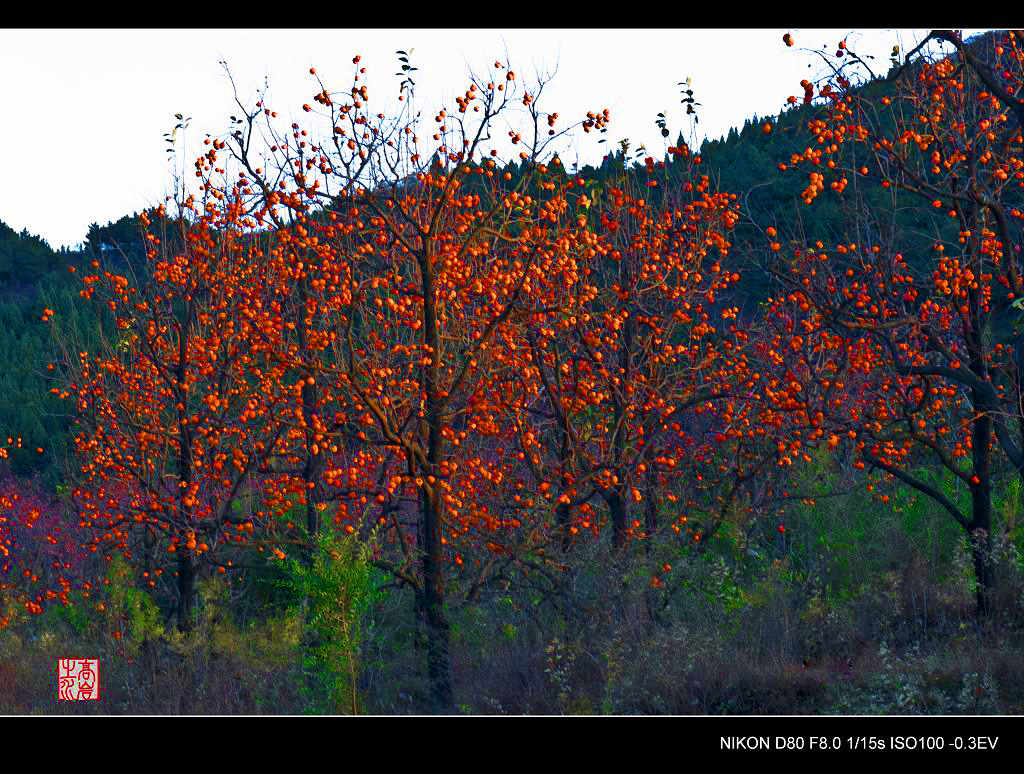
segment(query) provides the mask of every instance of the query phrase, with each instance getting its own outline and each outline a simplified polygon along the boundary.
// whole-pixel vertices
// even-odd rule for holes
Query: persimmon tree
[[[529,437],[525,423],[509,419],[522,416],[522,394],[515,377],[528,350],[515,342],[536,287],[570,258],[571,242],[561,233],[568,181],[552,148],[563,134],[557,113],[542,113],[538,105],[545,83],[524,87],[507,64],[496,63],[489,79],[473,79],[452,108],[432,111],[429,127],[418,113],[409,62],[405,55],[396,111],[390,115],[373,111],[358,56],[351,88],[331,93],[315,72],[317,108],[303,105],[320,126],[279,128],[275,112],[261,102],[246,110],[225,142],[239,169],[250,212],[274,225],[286,246],[275,258],[282,268],[280,293],[303,315],[265,340],[286,366],[304,374],[310,390],[303,396],[303,417],[309,429],[305,453],[319,459],[309,482],[317,497],[312,510],[333,510],[333,521],[351,532],[375,524],[387,530],[399,554],[377,558],[377,564],[414,591],[427,633],[427,663],[433,703],[440,709],[452,708],[446,578],[472,570],[483,580],[493,563],[467,568],[462,554],[472,545],[504,557],[529,539],[532,526],[505,515],[504,502],[522,498],[522,482],[511,481],[503,469],[508,439]],[[600,130],[609,118],[606,111],[592,113],[573,126]],[[508,169],[507,150],[518,154],[516,176]],[[256,159],[261,137],[268,147],[266,158]]]
[[[1021,209],[1024,52],[1020,33],[999,33],[968,44],[954,31],[934,31],[901,62],[894,60],[887,92],[872,89],[869,65],[841,42],[826,77],[815,86],[807,82],[808,98],[821,100],[821,112],[807,125],[814,142],[787,162],[810,170],[804,200],[809,206],[819,194],[839,196],[846,204],[848,236],[840,245],[806,244],[769,234],[775,275],[785,289],[772,308],[788,339],[779,341],[775,351],[797,357],[820,392],[814,434],[835,444],[852,435],[861,464],[884,472],[933,499],[971,535],[979,614],[990,612],[993,489],[1001,452],[1017,472],[1022,470],[1021,338],[1015,327],[1015,304],[1024,290],[1021,274]],[[927,462],[938,466],[969,492],[969,506],[965,508],[919,470]]]
[[[73,403],[75,426],[72,500],[82,527],[92,530],[87,549],[110,559],[116,551],[135,565],[152,588],[171,581],[179,628],[190,629],[198,577],[209,572],[225,572],[232,562],[221,555],[233,545],[272,536],[276,515],[287,505],[286,486],[269,473],[272,457],[281,450],[286,428],[278,418],[296,391],[284,381],[283,367],[266,357],[249,332],[268,322],[255,289],[262,285],[260,255],[266,245],[245,230],[238,202],[220,195],[203,202],[187,197],[172,218],[162,206],[142,216],[149,248],[143,277],[133,279],[92,262],[93,273],[82,275],[82,297],[102,306],[107,323],[98,351],[75,351],[72,341],[59,341],[63,353],[56,367],[65,384],[53,390]],[[283,557],[282,549],[268,541],[269,549]]]
[[[557,456],[537,478],[542,490],[556,494],[564,548],[580,527],[596,531],[607,517],[614,547],[621,549],[632,536],[651,536],[657,528],[657,513],[669,502],[680,500],[671,482],[686,478],[682,502],[669,508],[683,525],[698,482],[689,460],[712,422],[700,418],[706,412],[735,410],[745,367],[741,362],[744,334],[731,322],[737,310],[723,303],[722,294],[740,278],[728,265],[730,231],[738,215],[734,195],[713,192],[685,146],[670,149],[679,160],[673,180],[648,156],[646,172],[622,174],[602,188],[581,185],[574,202],[587,219],[581,226],[579,272],[570,295],[572,305],[537,311],[532,339],[533,361],[551,422],[549,452]],[[669,189],[652,201],[659,183]]]

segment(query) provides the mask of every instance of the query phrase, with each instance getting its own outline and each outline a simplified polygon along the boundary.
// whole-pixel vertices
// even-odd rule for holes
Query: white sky
[[[17,230],[24,228],[47,239],[53,247],[80,244],[90,222],[105,223],[159,202],[169,187],[171,174],[162,134],[172,129],[176,111],[193,116],[182,158],[193,159],[206,132],[222,136],[236,107],[219,59],[227,60],[244,102],[251,104],[265,77],[269,78],[268,105],[283,117],[304,115],[300,109],[319,90],[308,71],[314,65],[330,90],[345,90],[351,85],[353,55],[362,55],[374,108],[383,110],[397,92],[397,49],[412,50],[412,64],[417,66],[417,103],[426,116],[466,89],[468,71],[485,72],[496,58],[509,60],[519,79],[558,68],[540,106],[567,119],[607,106],[612,114],[605,145],[597,145],[594,135],[580,135],[577,147],[581,164],[596,162],[623,137],[647,146],[657,158],[665,144],[654,122],[657,113],[665,112],[673,142],[679,130],[689,135],[677,84],[689,77],[700,107],[699,137],[717,138],[752,115],[776,115],[788,95],[802,93],[798,82],[821,69],[801,47],[833,49],[843,37],[858,54],[874,53],[878,71],[885,73],[892,45],[899,43],[905,52],[924,36],[925,30],[809,30],[792,28],[747,30],[442,30],[0,30],[0,147],[4,148],[0,219]],[[797,45],[790,49],[781,42],[784,31],[793,33]],[[563,160],[571,164],[576,154],[562,152]]]

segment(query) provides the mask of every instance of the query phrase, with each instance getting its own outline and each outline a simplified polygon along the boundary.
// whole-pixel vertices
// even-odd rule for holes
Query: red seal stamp
[[[57,696],[58,700],[98,700],[100,696],[100,675],[98,659],[59,659],[57,667],[57,679],[58,683]]]

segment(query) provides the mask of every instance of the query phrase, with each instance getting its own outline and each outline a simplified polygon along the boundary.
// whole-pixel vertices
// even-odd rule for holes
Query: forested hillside
[[[41,238],[0,225],[0,551],[0,708],[7,712],[1010,713],[1024,711],[1024,547],[1020,495],[1024,464],[1022,224],[1024,37],[1003,32],[969,41],[939,30],[915,52],[896,52],[881,78],[843,40],[777,116],[759,117],[696,149],[659,114],[667,152],[619,144],[595,167],[566,171],[552,144],[573,130],[584,141],[607,137],[614,118],[597,109],[569,126],[504,62],[470,84],[452,107],[421,119],[371,111],[357,56],[350,89],[333,92],[310,70],[316,92],[305,124],[284,125],[261,97],[195,160],[196,187],[161,206],[87,229],[80,249],[55,251]],[[48,702],[53,658],[71,648],[103,658],[109,686],[104,705]],[[488,143],[518,106],[511,159]],[[249,155],[259,133],[276,139],[266,162]]]

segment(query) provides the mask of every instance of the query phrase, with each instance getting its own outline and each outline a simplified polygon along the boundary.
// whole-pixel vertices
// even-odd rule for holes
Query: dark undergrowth
[[[857,493],[790,508],[784,526],[726,524],[701,552],[678,540],[634,545],[617,557],[604,544],[577,545],[567,557],[568,570],[555,577],[521,576],[449,608],[452,664],[458,712],[478,714],[890,714],[1024,714],[1024,587],[1014,491],[1006,496],[992,560],[998,572],[991,618],[977,620],[968,547],[960,529],[918,497],[895,498],[881,514],[878,501]],[[50,607],[42,616],[17,616],[0,635],[0,712],[32,714],[195,714],[424,713],[429,705],[423,641],[408,590],[372,591],[383,582],[358,551],[349,551],[337,563],[203,586],[194,632],[182,636],[151,597],[134,586],[124,566],[114,565],[100,595],[72,607]],[[56,701],[56,663],[66,657],[100,659],[102,696],[95,702]],[[340,601],[334,618],[313,616],[315,599]]]

